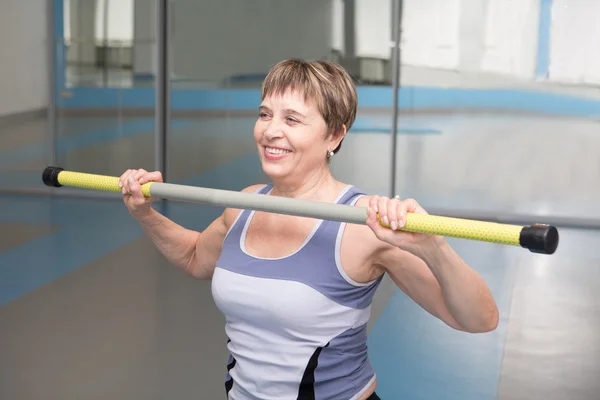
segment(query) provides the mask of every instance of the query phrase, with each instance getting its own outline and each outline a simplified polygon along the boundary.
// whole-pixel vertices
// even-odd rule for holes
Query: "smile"
[[[291,151],[289,150],[273,148],[269,147],[265,147],[265,150],[267,153],[279,155],[284,154],[290,153]]]

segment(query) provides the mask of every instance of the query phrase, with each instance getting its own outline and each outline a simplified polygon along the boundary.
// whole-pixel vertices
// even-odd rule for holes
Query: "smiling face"
[[[296,59],[288,59],[278,63],[271,68],[262,86],[261,95],[260,115],[255,125],[254,134],[264,172],[277,183],[280,189],[288,190],[319,181],[328,176],[329,172],[327,155],[329,151],[337,152],[346,133],[351,127],[355,119],[357,107],[357,93],[351,77],[340,65],[326,61],[307,61]]]
[[[280,95],[276,94],[266,97],[262,102],[259,109],[259,115],[254,128],[254,135],[263,169],[266,174],[274,180],[286,179],[291,184],[301,184],[319,172],[327,168],[327,152],[336,149],[344,135],[328,135],[329,129],[314,101],[305,100],[303,94],[293,90],[287,90]]]

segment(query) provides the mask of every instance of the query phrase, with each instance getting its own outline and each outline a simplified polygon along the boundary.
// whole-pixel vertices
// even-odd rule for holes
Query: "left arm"
[[[444,239],[443,241],[424,251],[420,257],[428,267],[439,283],[446,303],[450,311],[456,320],[466,331],[474,333],[493,331],[497,327],[499,318],[498,309],[490,290],[480,275],[463,261]]]
[[[455,329],[475,333],[494,331],[498,324],[498,310],[490,290],[480,275],[460,258],[443,237],[398,231],[382,227],[377,219],[377,212],[382,218],[384,223],[395,229],[404,225],[406,212],[426,212],[413,200],[399,201],[392,199],[372,197],[369,202],[368,220],[367,224],[379,239],[389,245],[379,252],[377,263],[404,292],[427,311]]]

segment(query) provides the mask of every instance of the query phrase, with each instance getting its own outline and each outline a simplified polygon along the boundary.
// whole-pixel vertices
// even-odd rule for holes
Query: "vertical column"
[[[551,30],[552,20],[552,14],[553,0],[541,0],[540,9],[538,44],[538,49],[536,71],[536,78],[539,80],[544,80],[548,78],[550,63]]]
[[[52,38],[51,55],[51,63],[53,68],[51,79],[51,92],[53,101],[59,102],[61,92],[65,86],[65,74],[66,58],[64,42],[65,33],[64,30],[64,0],[49,0],[49,10],[52,10],[49,27],[51,29],[49,38]]]
[[[46,129],[46,137],[49,156],[47,160],[47,165],[56,165],[57,154],[56,153],[57,129],[56,117],[60,93],[64,88],[64,67],[65,63],[64,56],[64,5],[63,0],[47,0],[48,13],[48,36],[51,40],[48,53],[48,109]]]
[[[343,10],[343,48],[344,46],[343,65],[352,76],[357,76],[359,73],[358,61],[356,55],[356,11],[355,0],[345,0]]]
[[[356,55],[355,45],[356,41],[355,36],[355,0],[345,0],[343,9],[344,23],[344,53],[347,55],[345,56],[354,58]]]
[[[392,79],[393,101],[392,126],[392,141],[391,174],[390,197],[396,196],[396,175],[397,153],[397,130],[398,118],[400,79],[400,70],[401,66],[400,61],[400,48],[403,4],[403,0],[392,0],[392,13],[393,17],[392,24],[392,41],[393,45],[392,56]]]
[[[156,0],[156,18],[155,22],[156,28],[156,66],[155,93],[156,97],[155,102],[156,106],[155,113],[156,122],[155,137],[155,169],[162,172],[164,181],[168,180],[168,169],[169,165],[167,143],[169,134],[170,118],[170,85],[169,54],[170,48],[169,44],[170,20],[170,0]]]

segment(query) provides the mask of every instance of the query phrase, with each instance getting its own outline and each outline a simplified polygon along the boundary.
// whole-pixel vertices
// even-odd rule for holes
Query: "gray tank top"
[[[212,292],[216,304],[226,317],[227,346],[230,353],[225,384],[229,399],[355,399],[361,396],[375,380],[375,374],[368,358],[366,342],[366,327],[369,319],[372,298],[382,278],[366,283],[354,282],[344,271],[340,262],[340,245],[345,223],[333,221],[319,221],[300,248],[292,254],[279,258],[262,258],[251,255],[245,248],[245,237],[255,211],[242,210],[224,240],[221,256],[217,263],[212,282]],[[353,205],[363,193],[348,185],[336,199],[336,203]],[[258,193],[268,196],[273,186],[266,185]]]

